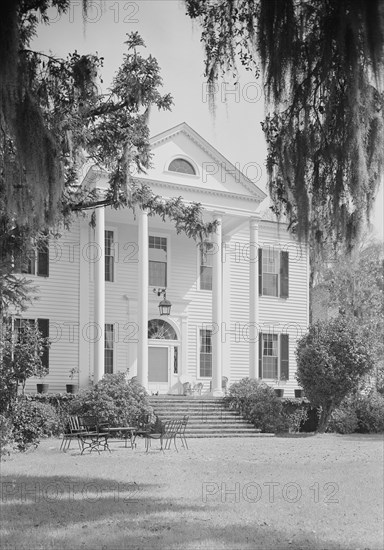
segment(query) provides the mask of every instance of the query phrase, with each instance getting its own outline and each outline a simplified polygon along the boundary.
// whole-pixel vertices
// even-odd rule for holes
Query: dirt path
[[[190,450],[159,452],[157,445],[146,456],[142,440],[135,451],[124,448],[121,442],[111,443],[112,453],[80,455],[74,446],[67,454],[59,453],[59,440],[45,440],[35,452],[13,456],[2,464],[2,548],[7,549],[127,548],[208,549],[298,549],[383,549],[383,435],[362,435],[340,436],[327,434],[320,436],[297,438],[278,438],[189,440]]]

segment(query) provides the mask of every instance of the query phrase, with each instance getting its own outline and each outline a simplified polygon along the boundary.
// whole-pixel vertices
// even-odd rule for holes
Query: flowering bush
[[[60,420],[55,410],[51,405],[37,402],[27,397],[20,397],[14,402],[10,416],[10,420],[12,423],[12,433],[17,449],[21,451],[25,451],[32,446],[37,447],[40,441],[40,437],[44,435],[48,436],[53,435],[58,435],[61,430]]]
[[[229,387],[229,395],[225,398],[228,408],[237,409],[244,418],[252,422],[255,426],[263,432],[275,432],[287,429],[287,419],[283,412],[283,406],[281,401],[276,395],[273,389],[265,384],[261,383],[254,379],[245,378]]]
[[[135,418],[144,414],[150,414],[152,411],[145,388],[136,382],[126,380],[125,372],[124,373],[108,374],[97,384],[93,387],[82,390],[77,394],[71,402],[69,408],[70,414],[82,416],[91,416],[96,417],[101,421],[107,422],[111,427],[129,425],[133,422]]]
[[[384,431],[384,397],[378,392],[372,391],[367,394],[360,394],[352,395],[344,399],[340,406],[332,413],[328,429],[327,430],[343,434],[356,432],[363,433],[376,433]]]

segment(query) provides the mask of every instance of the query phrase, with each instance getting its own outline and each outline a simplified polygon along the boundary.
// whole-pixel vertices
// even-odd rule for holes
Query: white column
[[[213,395],[222,396],[222,349],[221,340],[222,318],[222,216],[219,214],[215,214],[214,218],[218,221],[216,231],[213,235],[214,251],[212,258],[212,321],[213,325],[212,338],[212,391]]]
[[[148,285],[149,281],[148,276],[148,215],[146,211],[140,209],[138,216],[138,308],[138,321],[139,329],[138,334],[139,340],[138,344],[137,371],[138,382],[146,388],[148,387]]]
[[[79,342],[78,360],[79,368],[79,372],[78,379],[80,387],[85,387],[89,385],[90,377],[93,372],[90,370],[92,365],[90,355],[91,345],[89,339],[84,337],[86,329],[90,320],[90,262],[86,255],[86,250],[90,240],[90,230],[88,217],[84,222],[80,221],[80,243],[79,260],[80,264],[79,269],[79,330],[78,334]],[[77,378],[73,381],[77,384]]]
[[[249,259],[249,279],[250,283],[249,288],[250,303],[249,316],[250,329],[249,330],[249,378],[258,378],[259,347],[258,320],[259,305],[258,276],[258,271],[259,267],[258,262],[258,225],[259,219],[255,217],[250,219],[250,236]]]
[[[223,235],[222,260],[222,296],[226,298],[222,300],[222,319],[223,321],[221,333],[222,361],[222,376],[226,376],[230,382],[231,370],[231,307],[230,297],[231,293],[230,262],[230,237]]]
[[[94,297],[95,303],[94,307],[96,328],[95,331],[94,358],[94,381],[95,385],[104,376],[104,343],[105,321],[105,240],[105,209],[102,207],[95,210],[96,219],[95,236],[95,240],[97,252],[97,259],[95,265]]]

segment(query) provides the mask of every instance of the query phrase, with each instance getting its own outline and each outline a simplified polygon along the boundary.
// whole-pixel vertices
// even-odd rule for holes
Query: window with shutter
[[[259,378],[266,379],[275,379],[289,380],[289,335],[283,334],[259,333]]]
[[[15,262],[15,271],[26,274],[35,275],[43,277],[49,277],[49,246],[48,242],[42,242],[30,250],[29,250],[27,254],[16,259]]]
[[[259,266],[259,294],[265,296],[274,296],[284,298],[288,298],[289,294],[289,255],[287,251],[277,251],[271,247],[263,249],[259,248],[258,254]]]

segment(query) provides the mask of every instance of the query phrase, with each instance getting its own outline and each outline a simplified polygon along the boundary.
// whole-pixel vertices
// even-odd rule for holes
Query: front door
[[[148,351],[148,388],[150,393],[154,393],[159,392],[160,395],[168,392],[170,375],[169,350],[169,346],[149,346]]]

